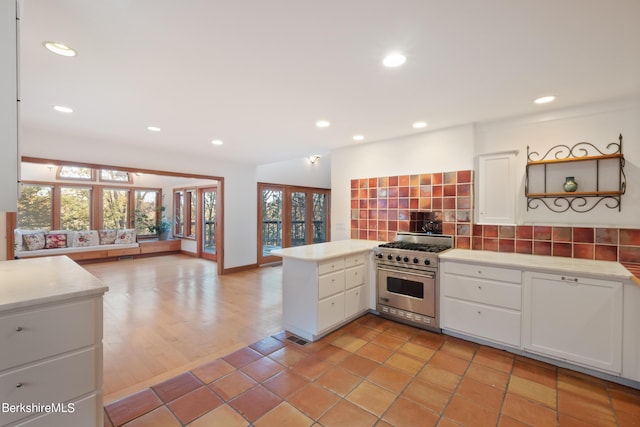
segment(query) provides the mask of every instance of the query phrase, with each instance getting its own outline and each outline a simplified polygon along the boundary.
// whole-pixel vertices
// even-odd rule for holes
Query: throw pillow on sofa
[[[121,244],[131,244],[136,242],[136,236],[135,229],[125,229],[123,230],[117,230],[116,241],[116,243]]]
[[[31,251],[35,250],[44,249],[45,245],[45,232],[34,232],[36,233],[24,234],[23,236],[23,240],[26,250]]]
[[[45,244],[44,248],[47,249],[63,248],[67,247],[67,233],[48,233],[45,237]]]
[[[102,229],[104,230],[99,230],[99,235],[100,245],[114,244],[116,241],[117,234],[117,230],[113,229]]]
[[[96,241],[94,234],[90,231],[75,231],[74,247],[86,247],[95,246],[100,243]]]

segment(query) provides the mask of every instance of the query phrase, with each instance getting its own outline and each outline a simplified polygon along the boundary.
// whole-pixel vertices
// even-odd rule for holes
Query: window
[[[89,181],[94,179],[94,173],[93,169],[87,167],[67,166],[61,166],[58,168],[57,177],[59,179],[64,179],[85,180]]]
[[[198,212],[197,203],[197,192],[195,188],[193,189],[184,189],[174,190],[174,199],[175,227],[174,234],[186,237],[195,238],[197,226],[197,216]]]
[[[262,243],[260,246],[263,250],[261,252],[263,256],[269,256],[272,250],[277,249],[282,247],[283,232],[282,227],[282,208],[284,191],[280,188],[274,188],[266,187],[261,190],[262,198],[262,202],[260,206],[261,216],[261,232],[262,238],[260,239]]]
[[[87,230],[91,229],[91,187],[60,187],[60,229],[75,230]]]
[[[18,202],[18,213],[17,224],[18,228],[30,230],[36,229],[51,230],[53,222],[53,187],[45,185],[32,185],[26,184],[22,186],[20,198]]]
[[[158,208],[161,197],[159,190],[152,190],[134,189],[134,209],[136,220],[134,225],[136,230],[137,235],[148,235],[152,234],[148,227],[157,223],[158,215]]]
[[[125,172],[114,170],[106,170],[102,169],[100,172],[100,181],[129,183],[133,182],[131,175],[127,172]]]
[[[181,190],[176,190],[174,193],[174,214],[175,224],[174,235],[184,235],[184,222],[185,214],[184,216],[185,198],[185,191]]]
[[[121,229],[128,228],[129,189],[122,189],[104,188],[102,193],[103,219],[102,227],[106,229]]]
[[[185,234],[190,237],[195,237],[196,229],[197,227],[196,223],[198,210],[197,209],[197,198],[195,189],[188,191],[189,203],[190,208],[189,209],[189,215],[190,221],[188,225],[188,230],[185,231]]]

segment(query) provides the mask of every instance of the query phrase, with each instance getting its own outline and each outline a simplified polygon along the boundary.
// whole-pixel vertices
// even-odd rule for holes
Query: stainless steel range
[[[439,292],[438,253],[442,252],[453,247],[453,237],[446,235],[437,235],[421,233],[398,232],[395,241],[379,245],[374,250],[377,268],[377,310],[381,316],[408,324],[437,332],[441,332],[439,324]]]

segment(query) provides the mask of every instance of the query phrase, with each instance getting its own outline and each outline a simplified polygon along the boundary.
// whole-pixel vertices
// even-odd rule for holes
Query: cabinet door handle
[[[564,281],[575,282],[577,283],[579,279],[574,277],[574,278],[562,276],[561,279]]]
[[[22,326],[18,326],[16,329],[16,332],[20,332],[23,331],[23,327]]]
[[[23,383],[19,382],[16,384],[16,388],[21,388],[23,385]]]
[[[479,290],[482,290],[482,286],[480,284],[478,287]]]

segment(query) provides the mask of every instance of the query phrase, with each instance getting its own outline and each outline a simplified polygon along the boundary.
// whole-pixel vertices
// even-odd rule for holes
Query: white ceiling
[[[20,38],[21,124],[98,140],[112,140],[133,146],[177,149],[186,154],[260,164],[301,157],[349,145],[382,140],[420,132],[410,127],[416,119],[429,122],[429,130],[640,94],[640,0],[324,0],[23,0]],[[74,59],[54,55],[41,46],[45,40],[62,42],[79,51]],[[406,65],[392,69],[381,66],[382,57],[393,49],[406,53]],[[556,102],[542,106],[532,104],[534,98],[549,94],[557,95]],[[76,111],[66,115],[51,110],[53,105],[67,105]],[[331,121],[329,129],[318,129],[313,125],[319,118]],[[145,130],[149,124],[163,128],[159,134]],[[221,138],[226,144],[215,148],[209,142]],[[357,132],[366,136],[362,143],[351,139]]]

